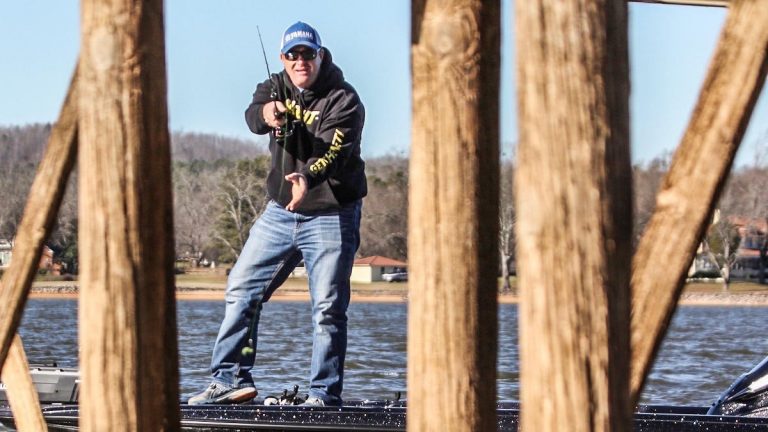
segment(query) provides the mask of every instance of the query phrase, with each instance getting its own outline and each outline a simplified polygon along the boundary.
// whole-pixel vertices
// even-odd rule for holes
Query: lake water
[[[765,328],[768,309],[756,307],[683,307],[678,310],[643,395],[643,403],[685,405],[708,405],[741,374],[746,372],[768,355],[768,339]],[[405,397],[406,379],[406,348],[407,304],[353,303],[349,311],[349,342],[346,368],[344,398],[349,399],[392,399],[399,390]],[[296,384],[306,391],[311,349],[311,325],[309,304],[302,302],[273,302],[266,304],[262,314],[256,367],[253,372],[260,396],[278,393]],[[30,363],[57,363],[61,366],[77,367],[77,301],[57,300],[29,300],[20,331]],[[178,306],[181,394],[184,399],[207,385],[210,353],[224,310],[224,301],[179,301]],[[500,305],[499,317],[498,398],[505,400],[518,399],[517,306]]]

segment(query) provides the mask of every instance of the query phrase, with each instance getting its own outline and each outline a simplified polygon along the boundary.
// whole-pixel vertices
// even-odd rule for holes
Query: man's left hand
[[[307,192],[307,181],[304,175],[299,173],[292,173],[285,176],[285,180],[292,183],[292,200],[287,204],[286,209],[289,211],[295,211],[295,210],[303,200]]]

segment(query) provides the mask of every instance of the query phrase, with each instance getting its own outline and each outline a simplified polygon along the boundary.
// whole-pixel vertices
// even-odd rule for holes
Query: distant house
[[[42,251],[38,268],[47,270],[52,273],[55,274],[61,270],[61,266],[56,264],[54,261],[54,251],[48,246],[44,245]],[[4,269],[9,266],[12,258],[13,240],[0,239],[0,269]]]
[[[351,279],[352,282],[369,282],[382,281],[382,274],[399,272],[407,269],[407,263],[386,257],[378,256],[371,256],[369,257],[361,258],[354,261]]]
[[[47,270],[52,273],[54,269],[54,253],[52,249],[44,244],[39,263],[39,268]]]
[[[734,228],[738,234],[739,243],[737,248],[731,251],[731,262],[728,273],[730,279],[756,279],[760,277],[761,261],[761,250],[768,240],[768,223],[765,219],[751,218],[740,216],[728,216],[727,223]],[[701,243],[689,270],[688,278],[720,278],[721,270],[718,263],[713,261],[712,254],[706,251]],[[716,211],[715,222],[720,217]]]
[[[757,219],[735,216],[728,219],[729,223],[737,228],[741,240],[738,248],[736,252],[736,258],[731,273],[732,278],[744,279],[759,278],[759,274],[761,266],[761,259],[760,250],[766,242],[766,236],[768,232],[768,225],[765,219]]]
[[[0,239],[0,268],[7,268],[10,263],[12,252],[12,242],[8,240],[4,239]]]

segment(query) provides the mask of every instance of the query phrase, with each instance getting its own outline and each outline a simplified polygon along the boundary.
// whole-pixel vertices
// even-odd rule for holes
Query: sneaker
[[[256,389],[252,386],[233,388],[216,383],[211,383],[207,389],[200,393],[191,397],[188,401],[188,405],[217,404],[234,404],[247,402],[255,398],[257,394]]]
[[[325,402],[321,399],[317,397],[309,397],[304,403],[300,404],[300,406],[309,407],[322,407],[326,406]]]

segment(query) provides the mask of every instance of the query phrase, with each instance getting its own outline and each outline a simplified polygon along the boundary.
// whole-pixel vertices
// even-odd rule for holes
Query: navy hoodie
[[[303,174],[308,182],[309,191],[296,210],[303,213],[335,209],[360,199],[367,194],[367,186],[360,146],[365,114],[364,108],[355,89],[345,81],[341,69],[333,63],[330,52],[326,48],[318,77],[311,87],[301,92],[292,84],[285,70],[258,85],[244,116],[251,131],[257,134],[270,134],[271,168],[267,178],[267,189],[270,197],[284,208],[291,200],[292,183],[285,180],[285,175],[295,172]],[[286,121],[292,123],[294,133],[278,140],[262,117],[262,107],[273,100],[273,94],[287,106]]]

